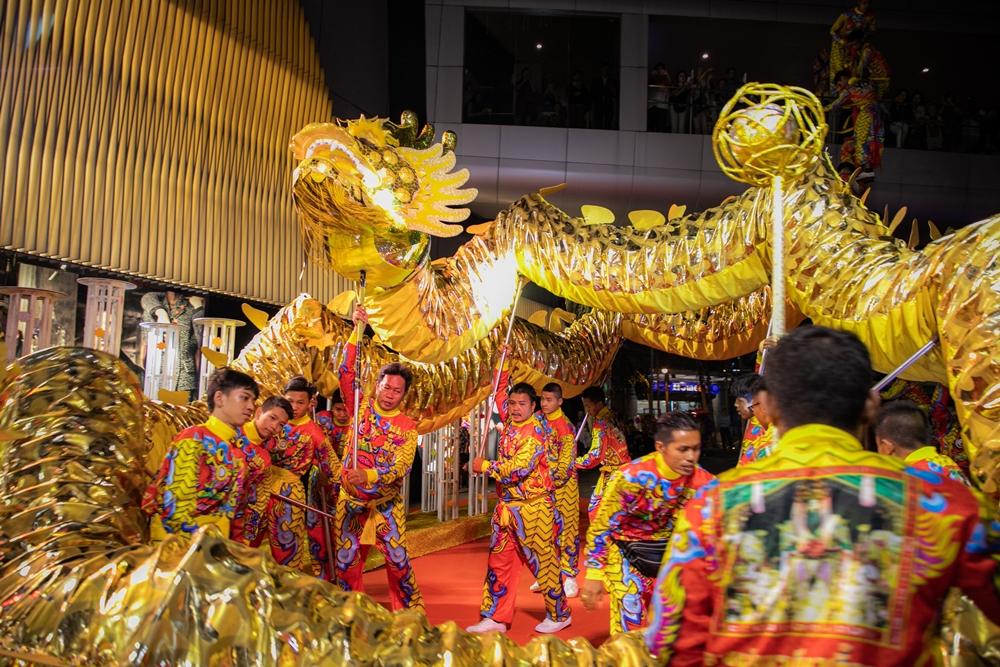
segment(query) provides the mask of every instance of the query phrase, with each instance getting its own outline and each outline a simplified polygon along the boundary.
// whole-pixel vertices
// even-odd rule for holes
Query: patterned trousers
[[[324,517],[312,511],[305,511],[306,530],[308,537],[310,554],[319,567],[321,578],[327,581],[336,581],[335,565],[331,570],[330,549],[336,544],[337,524],[336,519],[329,519],[324,524]],[[306,495],[310,506],[322,509],[325,503],[327,513],[335,514],[338,502],[340,485],[321,479],[319,469],[314,465],[310,470]]]
[[[603,469],[602,467],[599,477],[588,505],[588,517],[591,522],[593,521],[609,480],[615,469]]]
[[[310,553],[304,510],[272,497],[272,493],[302,503],[306,502],[305,489],[299,477],[290,471],[272,465],[255,493],[256,497],[246,512],[244,528],[245,542],[254,546],[261,544],[266,534],[272,555],[277,562],[313,576],[320,574],[318,565]]]
[[[397,496],[377,504],[374,508],[351,497],[341,490],[337,505],[337,546],[336,555],[337,581],[347,591],[363,591],[362,575],[366,558],[371,545],[360,544],[366,525],[370,520],[375,522],[374,539],[375,545],[384,556],[391,599],[391,606],[394,611],[406,608],[423,610],[423,602],[408,555],[405,537],[406,529],[405,502]]]
[[[523,502],[499,502],[491,518],[492,531],[487,573],[484,585],[480,615],[508,625],[513,621],[517,583],[520,572],[519,562],[527,566],[538,582],[545,601],[547,617],[558,622],[569,617],[569,608],[561,585],[559,561],[554,536],[554,508],[551,496]]]
[[[645,626],[646,611],[656,582],[637,571],[623,555],[618,545],[612,540],[608,546],[608,554],[604,571],[605,579],[604,583],[609,595],[610,609],[610,623],[609,628],[611,636]]]
[[[578,478],[574,475],[565,484],[555,489],[555,531],[560,557],[560,564],[563,575],[568,578],[575,578],[579,572],[578,563],[580,540],[579,528],[580,516]]]

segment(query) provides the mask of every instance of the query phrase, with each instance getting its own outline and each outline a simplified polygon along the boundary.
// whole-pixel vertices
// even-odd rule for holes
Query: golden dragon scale
[[[333,585],[276,564],[265,551],[243,547],[224,539],[210,527],[190,538],[173,536],[157,546],[146,545],[147,529],[139,504],[146,477],[142,462],[143,400],[136,376],[115,357],[83,348],[52,348],[20,359],[17,366],[0,371],[3,389],[0,422],[5,437],[0,442],[0,658],[0,664],[129,665],[338,665],[433,664],[642,665],[651,662],[640,636],[622,635],[596,649],[583,639],[538,638],[521,647],[502,636],[470,636],[451,622],[432,627],[419,612],[392,613],[362,594],[342,592]]]

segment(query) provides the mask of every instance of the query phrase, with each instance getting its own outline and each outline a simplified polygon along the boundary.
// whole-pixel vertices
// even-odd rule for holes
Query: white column
[[[16,358],[51,346],[51,330],[54,300],[64,297],[64,293],[43,289],[16,286],[0,288],[0,294],[9,296],[9,304],[5,332],[5,339],[7,347],[7,360],[12,361]]]
[[[135,289],[135,285],[125,281],[101,278],[86,277],[78,279],[79,283],[88,286],[82,346],[103,351],[118,357],[120,350],[125,294],[127,290]]]
[[[158,399],[159,389],[174,391],[178,382],[179,366],[178,348],[179,342],[179,325],[166,323],[152,322],[145,322],[140,324],[144,331],[146,338],[146,354],[144,392],[148,398]]]
[[[477,473],[469,475],[468,504],[468,514],[471,516],[488,513],[488,503],[487,499],[490,477]],[[486,418],[488,405],[487,400],[475,407],[469,415],[470,431],[470,455],[474,456],[476,447],[481,440],[484,432],[492,427],[492,422]],[[489,457],[491,452],[484,454]]]
[[[202,327],[202,337],[201,346],[223,354],[230,360],[234,360],[235,338],[235,328],[244,326],[245,322],[240,320],[223,318],[204,317],[193,319],[194,325]],[[198,396],[202,398],[206,394],[208,380],[216,368],[208,359],[202,356],[200,368]]]

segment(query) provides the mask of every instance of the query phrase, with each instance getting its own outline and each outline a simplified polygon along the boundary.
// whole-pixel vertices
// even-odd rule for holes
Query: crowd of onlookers
[[[526,67],[520,68],[509,83],[501,86],[481,85],[467,68],[465,74],[463,108],[465,122],[602,129],[618,129],[619,82],[613,67],[605,65],[593,72],[576,71],[564,82],[535,75]],[[899,90],[879,106],[887,147],[979,153],[1000,152],[1000,109],[982,104],[970,95],[962,100],[951,94],[939,99],[925,98],[919,91]],[[747,73],[738,74],[734,67],[727,68],[724,75],[717,76],[712,67],[698,67],[672,72],[662,63],[657,63],[648,78],[647,131],[698,134],[710,134],[721,109],[747,79]],[[847,113],[830,114],[831,141],[838,142],[837,130],[846,119]],[[828,71],[819,66],[814,73],[814,90],[823,91]],[[825,105],[833,98],[822,91],[819,96]]]
[[[521,67],[508,85],[488,85],[480,83],[473,72],[465,71],[463,103],[463,114],[466,122],[486,122],[521,125],[603,129],[618,129],[619,83],[616,70],[608,65],[603,65],[591,73],[578,68],[567,80],[560,81],[547,75],[537,76],[527,67]]]

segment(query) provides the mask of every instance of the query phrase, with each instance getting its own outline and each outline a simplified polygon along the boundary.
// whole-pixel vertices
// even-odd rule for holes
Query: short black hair
[[[312,384],[302,375],[292,377],[285,386],[282,393],[285,394],[291,392],[306,392],[310,399],[317,394],[317,388]]]
[[[748,398],[752,396],[751,386],[761,378],[761,376],[755,373],[750,374],[743,375],[733,380],[731,391],[735,396]]]
[[[881,409],[875,419],[875,432],[877,437],[884,438],[905,449],[914,450],[927,445],[930,440],[930,434],[927,416],[915,403],[907,400],[897,400],[885,404]]]
[[[834,83],[836,83],[843,79],[850,79],[851,74],[850,70],[845,68],[840,70],[835,74],[834,79]]]
[[[597,403],[605,403],[606,401],[605,393],[602,387],[598,386],[590,386],[581,393],[581,398]]]
[[[384,377],[388,375],[395,375],[403,378],[404,382],[404,393],[408,390],[412,383],[413,375],[411,369],[407,366],[398,362],[393,362],[383,366],[379,371],[377,379],[377,384],[381,382]]]
[[[509,390],[508,395],[512,395],[516,393],[528,395],[533,402],[537,402],[538,396],[533,386],[526,382],[518,382]]]
[[[271,396],[262,403],[261,411],[265,412],[276,407],[286,412],[287,417],[290,421],[293,417],[293,410],[289,401],[281,396]]]
[[[872,385],[872,372],[870,356],[864,344],[853,334],[818,326],[804,326],[796,329],[781,338],[775,347],[768,351],[765,375],[768,392],[776,403],[782,425],[787,429],[811,423],[825,424],[853,433],[860,425],[867,397]]]
[[[215,407],[214,397],[216,392],[220,391],[227,396],[233,390],[242,388],[252,392],[255,398],[259,397],[259,388],[255,380],[244,372],[225,367],[216,370],[209,378],[207,386],[207,400],[210,411],[214,411]]]
[[[556,394],[559,398],[563,397],[561,385],[555,382],[550,382],[545,385],[542,389],[542,393],[551,393]]]
[[[747,393],[752,397],[763,391],[767,391],[766,383],[763,377],[756,375],[749,384],[747,388]]]
[[[332,408],[333,405],[340,404],[346,404],[341,393],[339,389],[334,391],[329,400],[329,406]]]
[[[659,417],[656,422],[656,426],[654,438],[656,442],[667,444],[673,441],[674,433],[681,430],[700,432],[699,426],[697,422],[693,417],[686,413],[678,411],[671,411]]]

